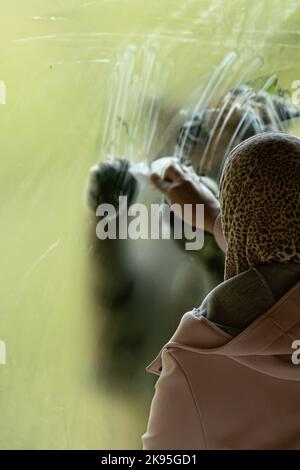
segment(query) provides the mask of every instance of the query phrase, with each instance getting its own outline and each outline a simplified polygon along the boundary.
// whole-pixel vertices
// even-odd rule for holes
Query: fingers
[[[158,174],[154,173],[153,172],[150,176],[151,183],[159,190],[164,193],[167,193],[169,188],[170,184],[169,182],[161,178]]]
[[[178,165],[174,164],[173,164],[167,167],[164,175],[164,179],[168,181],[174,181],[183,177],[184,176],[184,172],[183,171]]]
[[[160,177],[157,173],[153,173],[150,175],[150,179],[152,183],[156,188],[162,192],[167,195],[170,190],[171,189],[173,184],[178,181],[183,181],[185,175],[183,171],[179,166],[173,164],[169,166],[166,170],[163,178]]]

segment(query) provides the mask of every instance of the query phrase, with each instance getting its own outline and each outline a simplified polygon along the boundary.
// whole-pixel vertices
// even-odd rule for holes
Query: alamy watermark
[[[133,204],[128,207],[126,196],[119,196],[119,203],[117,208],[111,204],[105,203],[98,206],[96,213],[101,219],[98,223],[96,229],[97,237],[102,240],[107,239],[127,239],[136,240],[140,239],[145,240],[149,239],[153,240],[164,239],[168,239],[185,240],[185,250],[199,250],[203,247],[204,241],[204,230],[198,227],[204,227],[204,204],[198,204],[197,205],[187,204],[183,205],[177,204],[170,205],[166,203],[145,205],[137,203]]]
[[[5,105],[6,103],[6,83],[2,80],[0,80],[0,105]]]
[[[5,365],[6,363],[6,343],[4,341],[0,340],[0,365]]]
[[[2,365],[6,365],[6,343],[2,340],[0,340],[0,366]],[[0,80],[0,105],[5,105],[6,103],[6,83],[2,80]]]
[[[300,363],[300,340],[294,340],[291,347],[295,350],[292,354],[292,363],[295,365],[299,365]]]
[[[296,106],[300,106],[300,80],[296,80],[292,82],[292,89],[295,90],[292,94],[292,103]]]

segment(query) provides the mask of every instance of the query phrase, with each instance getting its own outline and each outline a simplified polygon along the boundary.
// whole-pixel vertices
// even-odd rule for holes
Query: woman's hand
[[[195,207],[195,210],[192,211],[192,221],[186,219],[185,222],[190,223],[194,226],[196,225],[196,204],[204,204],[204,227],[197,227],[204,229],[208,232],[213,234],[214,224],[216,219],[220,212],[220,208],[218,200],[206,186],[200,182],[195,182],[192,176],[182,170],[179,165],[171,165],[166,169],[163,179],[157,173],[152,173],[150,177],[152,184],[165,195],[171,205],[174,204],[178,204],[183,207],[186,204],[190,204]],[[186,213],[182,209],[182,214]]]

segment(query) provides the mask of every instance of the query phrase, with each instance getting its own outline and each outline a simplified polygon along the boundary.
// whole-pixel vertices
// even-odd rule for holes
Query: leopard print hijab
[[[225,263],[225,279],[230,278],[257,265],[274,261],[286,263],[291,261],[300,263],[300,139],[283,133],[267,133],[254,136],[237,146],[229,155],[223,169],[220,185],[220,199],[223,231],[228,245]]]

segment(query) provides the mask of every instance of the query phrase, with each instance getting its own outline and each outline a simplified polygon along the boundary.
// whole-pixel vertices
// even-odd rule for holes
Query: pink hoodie
[[[291,355],[296,352],[292,347],[293,340],[300,340],[300,281],[268,310],[260,316],[238,336],[233,338],[203,316],[199,315],[196,309],[184,315],[175,334],[147,370],[160,376],[156,384],[155,395],[152,402],[147,432],[143,435],[143,446],[145,450],[172,449],[300,449],[300,365],[293,365]]]

